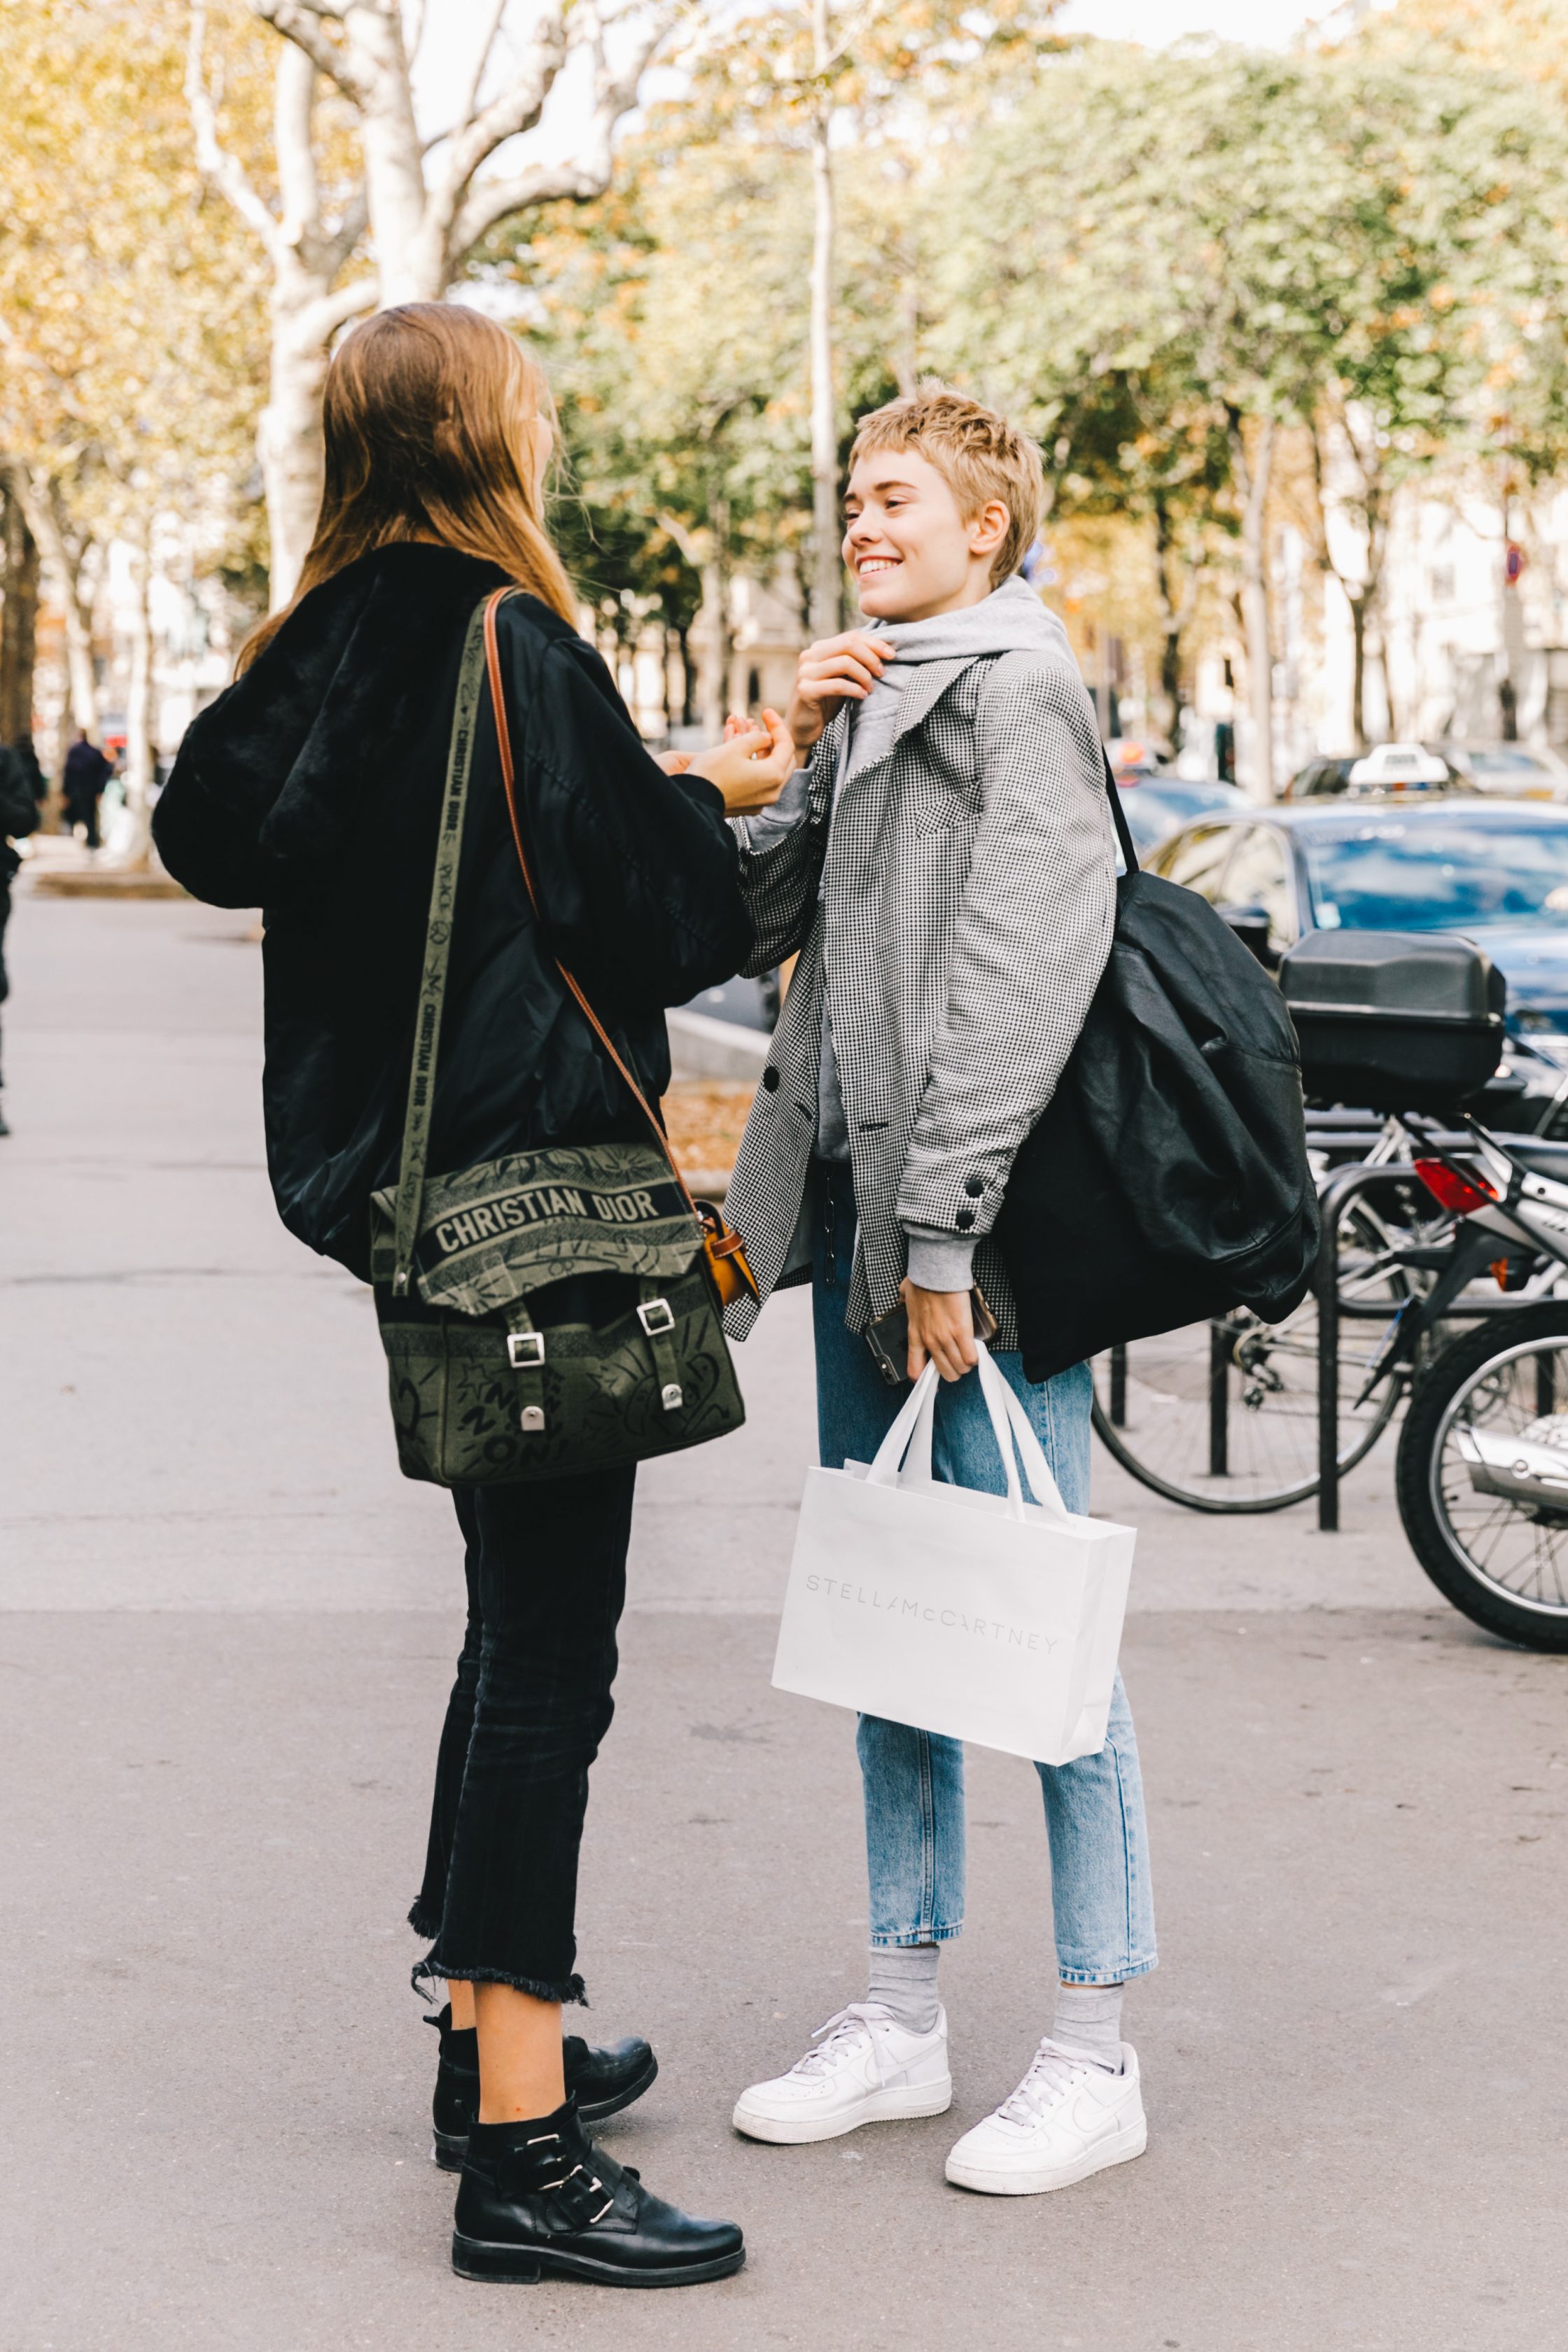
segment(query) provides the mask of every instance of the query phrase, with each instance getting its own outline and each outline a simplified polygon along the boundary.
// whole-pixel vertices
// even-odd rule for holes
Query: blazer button
[[[780,1073],[775,1066],[770,1066],[765,1067],[763,1076],[763,1084],[765,1090],[771,1093],[778,1089],[780,1083]]]
[[[974,1211],[963,1207],[956,1213],[955,1223],[959,1230],[966,1230],[973,1226],[974,1220]]]
[[[984,1183],[983,1179],[977,1175],[971,1175],[966,1181],[964,1190],[970,1198],[976,1199],[982,1195],[984,1190]]]

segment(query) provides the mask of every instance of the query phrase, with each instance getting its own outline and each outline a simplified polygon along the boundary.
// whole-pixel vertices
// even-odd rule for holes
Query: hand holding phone
[[[896,1307],[869,1326],[865,1336],[882,1377],[890,1386],[900,1387],[918,1375],[910,1367],[910,1339],[908,1307],[902,1295]],[[999,1326],[977,1286],[968,1293],[973,1332],[988,1342],[994,1338]],[[944,1378],[956,1380],[968,1366],[942,1372]]]

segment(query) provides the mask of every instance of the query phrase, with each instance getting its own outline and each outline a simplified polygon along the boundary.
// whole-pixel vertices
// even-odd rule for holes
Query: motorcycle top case
[[[1457,934],[1343,930],[1310,933],[1288,952],[1280,966],[1279,983],[1300,1038],[1303,1085],[1310,1100],[1386,1112],[1451,1110],[1485,1086],[1499,1066],[1504,1045],[1505,978],[1481,949]]]

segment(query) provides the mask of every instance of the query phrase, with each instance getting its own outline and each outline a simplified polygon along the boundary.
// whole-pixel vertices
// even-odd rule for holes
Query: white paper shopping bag
[[[928,1364],[870,1466],[808,1470],[773,1675],[775,1687],[1047,1763],[1063,1763],[1103,1747],[1135,1539],[1132,1529],[1068,1513],[1023,1407],[982,1346],[978,1370],[1007,1475],[1006,1496],[991,1496],[932,1480],[930,1465],[937,1372]],[[1015,1447],[1036,1502],[1024,1499]]]

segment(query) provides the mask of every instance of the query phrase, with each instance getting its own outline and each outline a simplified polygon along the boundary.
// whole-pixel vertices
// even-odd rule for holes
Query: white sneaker
[[[784,2076],[751,2086],[736,2104],[732,2119],[735,2130],[756,2140],[794,2146],[845,2135],[870,2121],[928,2116],[946,2112],[952,2102],[945,2011],[939,2008],[935,2030],[925,2036],[904,2030],[882,2004],[852,2004],[829,2020],[813,2037],[816,2045]]]
[[[1112,2076],[1102,2065],[1047,2038],[1041,2042],[1029,2070],[1010,2099],[960,2139],[948,2157],[945,2170],[949,2182],[994,2195],[1028,2195],[1062,2188],[1143,2153],[1148,2137],[1136,2053],[1123,2042],[1121,2074]]]

